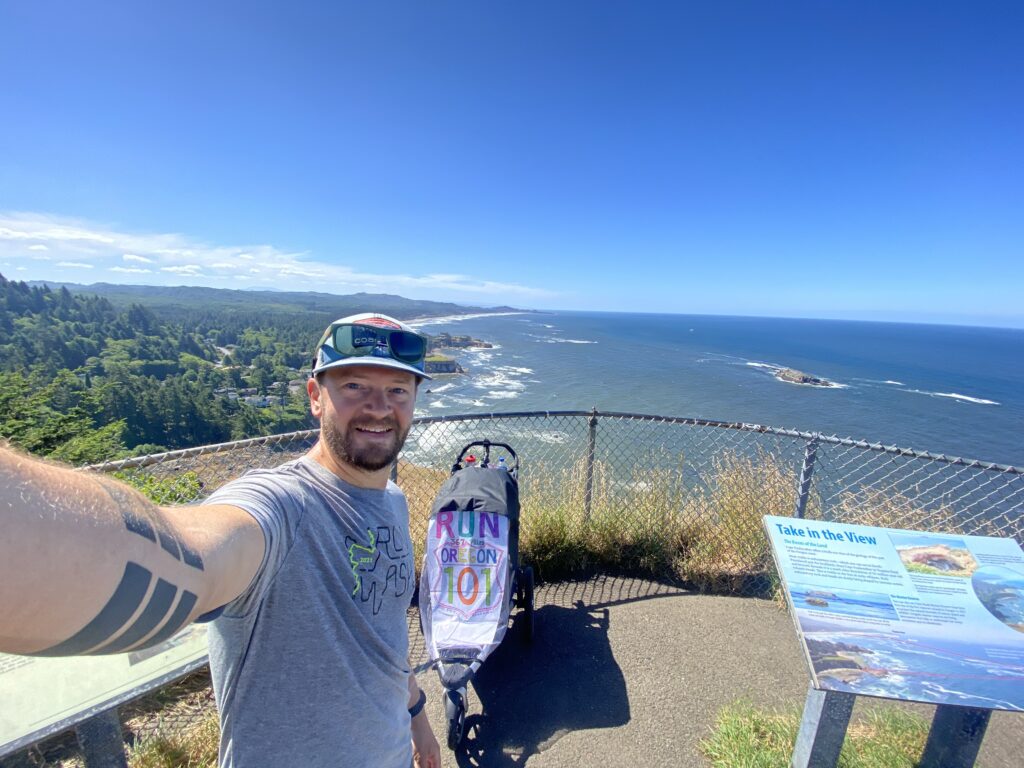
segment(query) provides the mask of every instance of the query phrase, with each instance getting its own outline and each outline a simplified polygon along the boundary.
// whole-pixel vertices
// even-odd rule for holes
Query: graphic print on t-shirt
[[[389,592],[396,598],[400,598],[410,590],[412,585],[409,566],[407,560],[408,544],[399,528],[392,526],[379,526],[374,532],[371,528],[366,531],[368,544],[363,544],[350,537],[345,537],[350,564],[355,580],[352,596],[371,606],[373,615],[379,614],[384,598]]]

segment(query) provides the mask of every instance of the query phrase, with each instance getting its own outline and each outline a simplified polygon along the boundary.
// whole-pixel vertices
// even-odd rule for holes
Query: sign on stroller
[[[521,620],[524,639],[532,639],[534,624],[534,579],[531,567],[519,567],[519,461],[516,452],[507,444],[487,440],[471,442],[462,448],[448,478],[439,490],[430,514],[419,596],[420,618],[427,649],[445,689],[448,746],[454,750],[464,738],[467,685],[481,665],[504,638],[513,604],[524,610]],[[480,459],[469,453],[471,449],[483,449]]]

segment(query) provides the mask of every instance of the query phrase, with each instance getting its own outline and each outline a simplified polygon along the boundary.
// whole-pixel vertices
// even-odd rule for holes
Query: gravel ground
[[[584,765],[707,768],[698,744],[711,733],[718,709],[741,698],[763,706],[802,706],[809,679],[790,616],[771,601],[705,595],[645,580],[599,577],[585,581],[552,584],[537,589],[535,642],[525,644],[517,621],[470,685],[466,743],[455,753],[442,746],[443,766],[566,768]],[[159,720],[166,727],[187,727],[213,705],[202,674],[180,683],[173,695],[166,692],[122,709],[127,731],[134,736],[151,732]],[[986,768],[1017,768],[1024,753],[1024,725],[1019,714],[995,712],[992,717],[978,763]],[[419,681],[428,694],[427,712],[443,746],[446,732],[441,686],[436,673],[426,668],[427,658],[414,616],[411,623],[412,657],[421,670]],[[80,766],[71,736],[42,745],[40,750],[0,760],[0,768],[38,766],[44,754],[52,766]],[[934,708],[921,705],[906,705],[929,718]],[[854,715],[869,702],[860,697]]]

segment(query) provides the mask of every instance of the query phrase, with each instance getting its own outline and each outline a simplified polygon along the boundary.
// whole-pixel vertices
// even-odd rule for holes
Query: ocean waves
[[[990,399],[953,392],[940,392],[908,387],[904,382],[892,379],[879,380],[881,379],[858,378],[853,380],[869,385],[884,385],[888,387],[899,387],[901,392],[932,397],[952,399],[961,402],[982,405],[1000,405],[1000,402]]]
[[[529,334],[537,343],[558,344],[575,344],[584,345],[599,344],[594,340],[577,339],[554,336],[541,336],[534,334]]]
[[[1001,405],[997,401],[955,393],[934,392],[915,389],[901,390],[913,394],[918,394],[933,397],[947,398],[962,402],[983,405]]]

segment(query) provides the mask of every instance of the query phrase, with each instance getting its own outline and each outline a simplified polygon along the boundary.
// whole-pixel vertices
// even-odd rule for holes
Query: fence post
[[[806,446],[798,487],[798,496],[795,513],[796,518],[804,518],[815,464],[817,450],[819,442],[819,435],[815,433]]]
[[[596,447],[597,421],[597,411],[595,406],[590,413],[589,424],[588,441],[584,496],[584,522],[589,522],[592,506],[593,481]]]
[[[86,768],[128,768],[124,751],[122,731],[117,707],[98,714],[79,724],[75,730]]]

